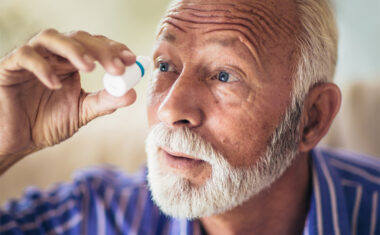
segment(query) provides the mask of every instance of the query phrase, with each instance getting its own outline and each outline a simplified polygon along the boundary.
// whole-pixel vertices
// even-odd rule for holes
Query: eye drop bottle
[[[124,74],[119,76],[116,76],[106,73],[103,78],[103,84],[106,91],[113,96],[120,97],[124,95],[140,81],[146,72],[150,64],[150,58],[147,56],[138,56],[136,59],[136,63],[130,66],[126,67]]]

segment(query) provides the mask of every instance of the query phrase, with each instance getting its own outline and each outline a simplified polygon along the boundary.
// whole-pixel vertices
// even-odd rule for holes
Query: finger
[[[124,44],[111,40],[103,36],[94,36],[85,32],[80,31],[72,34],[71,33],[71,37],[82,45],[95,57],[108,73],[115,75],[120,75],[125,72],[125,67],[135,63],[136,57]]]
[[[108,43],[110,47],[110,51],[112,51],[116,56],[120,57],[126,67],[127,66],[134,64],[136,61],[136,55],[125,45],[116,41],[111,40],[103,36],[104,37],[101,36],[100,38]]]
[[[58,78],[51,67],[44,58],[33,49],[29,46],[23,46],[16,50],[14,54],[11,56],[9,65],[7,69],[17,71],[15,70],[20,70],[24,69],[32,73],[46,86],[51,89],[58,89],[62,87],[62,85]]]
[[[29,45],[36,48],[40,47],[45,48],[51,52],[64,58],[68,60],[78,69],[84,71],[91,71],[95,68],[94,59],[86,50],[81,44],[74,40],[61,34],[57,31],[53,29],[44,30],[29,42]]]
[[[126,50],[122,50],[120,54],[120,57],[123,61],[125,65],[125,66],[129,66],[135,63],[136,61],[136,55],[131,52],[132,51]]]
[[[80,120],[81,126],[86,124],[90,121],[97,117],[112,113],[117,109],[123,107],[130,105],[135,102],[136,98],[136,93],[134,89],[132,89],[122,97],[114,97],[107,93],[104,89],[100,91],[95,93],[88,93],[83,95],[80,108],[81,111],[80,116]]]

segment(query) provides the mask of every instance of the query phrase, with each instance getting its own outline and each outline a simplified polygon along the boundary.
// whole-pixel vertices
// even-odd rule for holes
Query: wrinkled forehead
[[[271,53],[270,49],[285,45],[289,47],[295,46],[288,42],[294,41],[294,37],[297,32],[297,23],[295,5],[294,0],[236,0],[232,1],[220,0],[180,0],[173,1],[168,10],[160,25],[160,29],[158,33],[158,39],[163,38],[169,41],[175,41],[176,34],[180,36],[181,33],[196,35],[196,38],[201,35],[205,35],[217,32],[229,32],[235,35],[249,50],[254,57],[256,61],[260,61],[260,57],[264,54]],[[175,30],[167,30],[167,28],[174,29]],[[186,38],[192,37],[187,35]]]
[[[161,24],[161,28],[167,24],[171,25],[184,32],[193,29],[203,30],[207,32],[214,30],[217,28],[234,30],[239,31],[246,37],[255,41],[269,41],[273,40],[277,41],[282,38],[288,38],[296,33],[297,24],[295,3],[291,0],[275,0],[271,1],[265,0],[246,0],[242,1],[210,0],[178,0],[172,2],[168,9],[167,13]]]

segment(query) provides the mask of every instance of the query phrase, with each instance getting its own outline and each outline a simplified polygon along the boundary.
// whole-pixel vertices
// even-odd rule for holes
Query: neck
[[[278,180],[271,185],[270,188],[264,190],[241,205],[228,212],[210,217],[202,218],[201,222],[205,230],[209,234],[260,234],[264,235],[269,234],[301,234],[303,230],[309,206],[310,194],[310,179],[309,160],[307,153],[298,155],[293,163]]]

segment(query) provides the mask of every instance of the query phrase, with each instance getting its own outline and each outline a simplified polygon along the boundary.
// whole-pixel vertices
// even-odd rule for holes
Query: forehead
[[[170,6],[165,17],[163,18],[158,35],[158,39],[168,41],[172,43],[178,43],[198,40],[202,38],[209,42],[217,42],[221,45],[227,46],[236,45],[236,41],[242,42],[248,49],[256,61],[260,63],[260,58],[266,54],[273,54],[273,48],[286,46],[291,49],[297,29],[296,11],[293,0],[265,0],[261,1],[255,0],[236,1],[216,0],[183,0],[181,1],[174,1]],[[220,38],[221,32],[226,33]],[[219,38],[211,36],[218,34]],[[225,36],[228,31],[229,38]]]
[[[175,20],[176,16],[181,16],[185,19],[193,16],[194,18],[199,17],[193,23],[203,22],[201,23],[222,23],[228,20],[247,26],[255,26],[256,23],[260,23],[263,27],[263,32],[269,33],[273,32],[289,34],[294,29],[293,26],[296,14],[296,3],[292,0],[210,0],[182,0],[180,1],[173,1],[170,5],[167,11],[167,17],[172,16]],[[239,19],[242,21],[235,21]]]
[[[258,42],[263,40],[270,41],[277,41],[281,38],[286,38],[290,37],[296,33],[296,11],[295,4],[290,0],[265,1],[251,0],[242,1],[208,0],[184,0],[180,1],[174,1],[170,6],[160,26],[170,25],[183,32],[191,30],[198,30],[204,33],[225,29],[228,30],[234,30],[241,33],[248,38]]]

